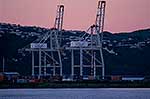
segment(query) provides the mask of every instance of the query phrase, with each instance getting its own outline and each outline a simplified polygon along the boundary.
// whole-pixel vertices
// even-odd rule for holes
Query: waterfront
[[[95,88],[87,89],[81,89],[78,88],[74,89],[0,89],[0,99],[150,99],[150,88],[105,88],[93,89]]]

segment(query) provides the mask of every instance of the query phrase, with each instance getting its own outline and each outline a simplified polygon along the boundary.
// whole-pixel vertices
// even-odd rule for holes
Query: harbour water
[[[0,89],[0,99],[150,99],[150,88],[108,88],[90,89],[80,89],[76,88],[78,89]]]

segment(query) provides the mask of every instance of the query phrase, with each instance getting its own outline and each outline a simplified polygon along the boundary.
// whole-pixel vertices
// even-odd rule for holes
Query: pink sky
[[[61,3],[65,5],[64,27],[64,29],[81,30],[86,30],[90,25],[94,23],[95,19],[96,13],[97,4],[98,0],[0,0],[0,22],[13,23],[24,25],[34,25],[44,27],[49,27],[47,28],[53,27],[56,14],[56,6]],[[104,30],[110,31],[113,32],[134,31],[134,30],[146,28],[150,28],[150,0],[106,0],[107,2],[106,13],[105,22],[105,26]]]

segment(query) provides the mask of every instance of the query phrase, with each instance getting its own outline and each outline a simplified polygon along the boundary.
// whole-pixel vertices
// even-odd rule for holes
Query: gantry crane
[[[57,8],[56,18],[55,20],[54,29],[53,29],[49,32],[45,33],[44,36],[42,36],[30,44],[30,48],[26,48],[25,51],[30,51],[32,54],[32,76],[38,76],[39,79],[42,75],[43,76],[51,75],[48,71],[52,70],[53,73],[52,74],[54,77],[56,74],[62,76],[62,64],[60,48],[60,44],[61,38],[57,38],[62,36],[59,35],[61,34],[60,31],[62,30],[63,24],[64,7],[64,5],[58,5]],[[56,72],[57,70],[55,69],[59,68],[59,72],[57,74]],[[38,60],[38,62],[37,64],[35,60]],[[38,68],[38,72],[37,70]]]
[[[90,34],[88,36],[85,34],[84,34],[80,37],[78,41],[72,41],[70,47],[66,48],[67,50],[71,50],[71,59],[72,64],[71,75],[73,76],[75,75],[74,70],[74,68],[80,68],[80,76],[84,76],[84,68],[91,68],[91,73],[90,75],[94,76],[94,78],[98,75],[102,76],[102,79],[104,79],[105,73],[105,69],[103,55],[102,48],[103,36],[104,20],[105,14],[105,10],[106,2],[104,1],[99,1],[97,10],[96,19],[94,25],[90,26],[90,28],[86,31]],[[78,65],[75,65],[74,63],[75,59],[76,61],[74,53],[75,51],[79,51],[80,54],[79,55],[78,59],[80,59],[80,61]],[[102,68],[102,74],[96,74],[96,68],[100,68],[98,67]],[[85,60],[89,61],[90,64],[85,64],[84,62]],[[86,58],[89,54],[90,58]]]
[[[71,67],[72,67],[71,71],[71,75],[73,76],[75,75],[74,70],[76,68],[80,68],[79,74],[80,76],[84,76],[84,68],[91,68],[91,74],[88,74],[94,76],[94,78],[98,75],[102,76],[103,80],[104,79],[105,73],[105,69],[103,55],[102,48],[103,48],[102,44],[103,40],[103,32],[104,24],[105,10],[106,2],[104,1],[99,1],[97,10],[96,19],[94,25],[90,26],[90,28],[86,31],[90,34],[88,36],[85,34],[84,33],[81,37],[80,36],[78,41],[71,41],[70,43],[70,47],[65,47],[65,50],[70,50],[71,52]],[[53,29],[49,32],[45,33],[44,36],[42,36],[32,43],[31,44],[30,48],[27,48],[24,50],[29,51],[32,53],[32,76],[33,76],[37,75],[40,79],[41,76],[45,76],[49,75],[48,70],[49,72],[49,68],[52,68],[53,76],[55,76],[57,74],[61,76],[63,75],[62,69],[61,44],[61,33],[63,25],[64,7],[64,5],[58,5],[57,7],[57,11],[55,20],[54,29]],[[77,57],[79,60],[79,64],[74,64],[75,58],[76,58],[74,53],[76,52],[77,50],[79,53],[79,57]],[[100,74],[97,73],[97,68],[102,68],[102,73]],[[56,68],[59,68],[59,72],[56,73]],[[84,60],[89,62],[89,64],[85,64]],[[34,63],[37,62],[34,60],[38,60],[38,63]],[[89,58],[85,57],[87,56],[91,57]]]

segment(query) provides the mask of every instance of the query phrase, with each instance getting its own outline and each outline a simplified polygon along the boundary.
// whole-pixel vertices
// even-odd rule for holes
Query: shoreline
[[[45,88],[49,88],[56,89],[61,88],[59,89],[64,88],[150,88],[150,81],[144,82],[146,81],[127,82],[85,82],[82,81],[78,82],[51,82],[35,83],[0,83],[0,89],[18,89],[22,88],[25,89],[29,88],[36,89],[41,88],[39,89]]]

